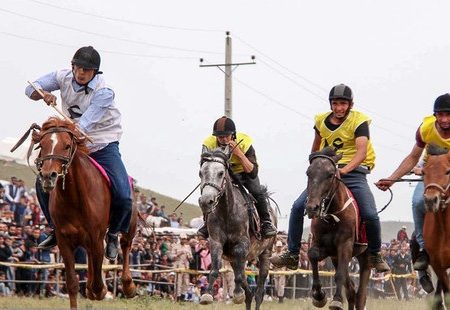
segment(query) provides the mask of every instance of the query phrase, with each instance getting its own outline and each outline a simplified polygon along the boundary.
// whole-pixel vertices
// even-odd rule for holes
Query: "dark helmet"
[[[344,84],[340,84],[335,86],[330,90],[329,96],[329,100],[330,102],[335,99],[342,99],[350,101],[350,102],[353,101],[353,93],[350,87]]]
[[[101,59],[99,53],[91,46],[85,46],[77,50],[73,57],[72,62],[71,60],[72,65],[76,65],[85,69],[94,69],[98,71],[100,66]]]
[[[213,135],[216,136],[223,136],[234,135],[236,132],[236,128],[235,124],[232,119],[229,118],[225,116],[223,116],[215,121],[213,128]]]
[[[450,112],[450,94],[448,93],[445,94],[440,96],[435,100],[433,112],[435,113],[438,112]]]

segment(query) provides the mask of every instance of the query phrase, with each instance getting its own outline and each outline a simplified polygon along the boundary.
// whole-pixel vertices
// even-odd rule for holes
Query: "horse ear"
[[[203,145],[202,146],[202,154],[203,154],[210,151],[207,146]]]
[[[333,159],[336,163],[343,157],[343,153],[339,153],[341,154],[338,154],[332,157]]]

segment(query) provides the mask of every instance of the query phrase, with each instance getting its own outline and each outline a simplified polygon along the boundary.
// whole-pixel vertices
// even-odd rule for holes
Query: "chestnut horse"
[[[312,220],[311,226],[312,240],[308,256],[311,263],[313,273],[312,296],[314,306],[323,307],[327,302],[326,296],[322,289],[318,269],[318,262],[330,256],[336,270],[335,277],[336,291],[329,306],[330,309],[343,309],[343,302],[342,291],[345,286],[348,305],[348,309],[364,309],[367,295],[367,289],[370,273],[368,262],[367,245],[355,244],[357,240],[359,222],[358,209],[350,192],[340,178],[337,164],[343,154],[337,155],[332,148],[324,148],[321,152],[317,152],[310,155],[310,165],[307,170],[308,181],[307,192],[306,212]],[[356,294],[354,284],[349,275],[348,266],[353,256],[357,257],[360,267],[360,278],[358,290]]]
[[[39,144],[40,150],[39,157],[35,160],[43,190],[50,193],[49,204],[49,209],[56,228],[57,243],[64,262],[66,277],[66,282],[69,295],[71,308],[77,308],[77,295],[79,288],[79,282],[75,273],[74,256],[75,249],[80,246],[86,249],[88,257],[88,272],[86,290],[87,297],[92,300],[102,300],[107,292],[102,276],[102,264],[104,256],[104,241],[109,222],[110,214],[111,194],[107,180],[94,165],[88,155],[88,150],[85,144],[85,138],[81,136],[73,124],[55,117],[51,117],[42,126],[40,131],[33,131],[33,144]],[[129,268],[129,253],[136,228],[137,212],[134,205],[129,233],[122,235],[120,242],[123,253],[123,264],[122,281],[124,294],[128,297],[133,297],[136,291]]]
[[[444,296],[444,300],[448,310],[450,306],[448,299],[449,288],[449,278],[446,270],[450,267],[450,209],[448,205],[450,201],[450,155],[447,149],[440,148],[434,145],[430,145],[426,148],[429,155],[423,170],[424,185],[425,218],[423,230],[423,235],[426,249],[430,259],[430,264],[433,268],[436,274]],[[436,294],[433,308],[438,309],[443,309],[443,298],[442,294]]]

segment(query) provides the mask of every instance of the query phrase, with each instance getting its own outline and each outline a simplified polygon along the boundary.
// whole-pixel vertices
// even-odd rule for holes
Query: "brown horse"
[[[308,256],[312,266],[313,276],[312,292],[313,306],[322,307],[328,303],[319,278],[318,262],[330,256],[336,270],[335,279],[336,291],[329,306],[330,309],[343,309],[342,290],[345,286],[348,305],[348,309],[365,309],[367,289],[370,273],[368,262],[367,246],[355,244],[358,233],[359,220],[357,207],[349,190],[341,180],[336,164],[343,155],[338,155],[330,148],[326,148],[321,152],[313,153],[310,157],[310,165],[307,170],[308,179],[306,211],[311,220],[312,241]],[[357,257],[360,267],[360,281],[356,295],[354,284],[349,275],[348,266],[353,256]]]
[[[424,192],[425,212],[426,210],[423,232],[425,246],[430,258],[430,264],[433,268],[437,276],[442,289],[447,309],[450,305],[448,301],[449,286],[449,278],[446,270],[450,267],[450,209],[448,205],[450,201],[450,155],[447,149],[441,148],[431,145],[426,148],[429,156],[427,161],[423,169],[424,184],[425,188]],[[443,298],[442,294],[436,294],[435,302],[433,306],[436,309],[443,309]]]
[[[85,248],[88,256],[88,273],[86,289],[87,297],[92,300],[102,300],[107,291],[102,278],[102,265],[104,254],[104,241],[109,222],[110,214],[111,195],[108,183],[91,161],[88,155],[84,137],[80,135],[73,124],[55,117],[51,117],[43,124],[40,131],[33,131],[33,143],[40,145],[40,153],[36,161],[43,189],[50,193],[49,209],[56,228],[57,243],[64,261],[67,287],[70,299],[70,308],[77,308],[77,295],[79,288],[79,284],[74,267],[74,250],[80,246]],[[123,253],[123,266],[122,281],[124,294],[128,297],[134,296],[136,291],[129,268],[129,252],[136,229],[137,213],[136,207],[133,206],[131,225],[128,234],[123,234],[120,242]]]

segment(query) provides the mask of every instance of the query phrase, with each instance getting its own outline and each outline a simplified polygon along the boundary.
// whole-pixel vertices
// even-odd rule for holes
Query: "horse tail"
[[[264,195],[268,201],[270,207],[270,201],[272,201],[275,205],[279,215],[281,216],[281,212],[278,203],[271,197],[273,193],[269,191],[267,185],[261,185],[261,191]]]

